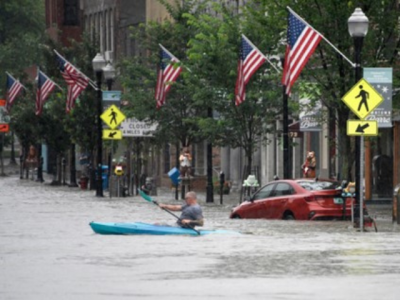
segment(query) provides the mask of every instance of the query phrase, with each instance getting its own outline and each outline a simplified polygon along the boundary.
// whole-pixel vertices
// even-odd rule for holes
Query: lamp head
[[[93,70],[96,72],[100,72],[105,67],[106,63],[106,62],[102,54],[101,53],[97,53],[95,57],[93,58],[92,62]]]
[[[348,28],[349,32],[352,37],[365,37],[368,31],[368,27],[369,21],[368,19],[362,11],[361,8],[356,8],[355,10],[348,20]]]
[[[103,69],[104,78],[107,80],[114,80],[115,78],[116,72],[114,68],[111,63],[108,63]]]

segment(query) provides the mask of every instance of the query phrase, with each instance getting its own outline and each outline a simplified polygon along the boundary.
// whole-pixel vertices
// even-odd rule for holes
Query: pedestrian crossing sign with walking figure
[[[114,129],[119,126],[126,117],[118,108],[117,106],[113,105],[112,105],[107,109],[106,109],[100,117],[111,129]]]
[[[379,106],[384,99],[365,79],[361,79],[342,97],[342,101],[349,107],[358,118],[362,120],[366,118],[375,108]]]

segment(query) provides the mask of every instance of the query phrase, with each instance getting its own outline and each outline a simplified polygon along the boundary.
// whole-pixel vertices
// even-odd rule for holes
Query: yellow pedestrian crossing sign
[[[365,118],[385,99],[364,79],[362,79],[354,85],[342,98],[342,100],[353,112],[357,116],[361,119]]]
[[[377,136],[378,134],[378,124],[376,120],[365,121],[363,120],[348,120],[347,123],[347,135],[352,136]]]
[[[118,108],[117,106],[113,105],[110,106],[110,107],[106,109],[100,117],[111,129],[115,129],[126,117]]]
[[[122,131],[120,130],[115,130],[103,129],[102,139],[117,140],[121,140],[122,138]]]

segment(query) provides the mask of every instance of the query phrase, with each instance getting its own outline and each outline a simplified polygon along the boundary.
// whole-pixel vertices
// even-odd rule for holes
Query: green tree
[[[190,47],[188,51],[190,66],[196,76],[188,73],[193,86],[196,86],[194,98],[205,106],[209,106],[218,113],[219,118],[203,118],[198,120],[202,136],[221,146],[242,147],[247,158],[247,174],[251,174],[252,158],[260,143],[268,142],[266,134],[275,130],[274,125],[281,112],[280,87],[277,83],[279,74],[270,64],[266,63],[254,74],[246,87],[246,100],[239,106],[235,106],[235,98],[234,89],[237,76],[237,67],[241,38],[241,34],[246,35],[261,51],[270,55],[276,53],[279,39],[279,32],[269,29],[277,24],[275,18],[265,19],[265,7],[256,1],[247,4],[242,15],[219,4],[212,5],[216,15],[203,14],[198,18],[188,15],[189,23],[199,32],[189,43]]]
[[[43,117],[46,121],[42,122],[44,127],[42,135],[48,145],[60,156],[65,156],[65,152],[69,149],[76,151],[72,146],[76,144],[80,146],[82,152],[89,153],[93,161],[97,138],[96,122],[98,114],[96,109],[96,94],[90,85],[82,92],[76,101],[74,109],[68,114],[66,114],[66,107],[67,87],[65,82],[56,63],[56,56],[53,49],[57,49],[63,56],[87,76],[93,75],[92,60],[96,53],[97,43],[90,40],[87,35],[83,35],[83,38],[81,42],[72,41],[72,45],[68,48],[64,47],[50,39],[47,40],[46,46],[42,48],[47,73],[63,90],[61,91],[57,90],[48,101],[46,108],[43,113]]]
[[[149,55],[135,56],[127,59],[121,64],[122,70],[121,82],[127,90],[126,96],[130,103],[130,108],[126,108],[126,115],[130,117],[134,116],[139,119],[145,119],[159,124],[154,140],[160,145],[170,142],[179,142],[184,146],[188,146],[197,140],[198,125],[194,120],[196,116],[204,114],[204,109],[197,107],[193,101],[191,89],[182,75],[169,91],[166,104],[157,111],[154,96],[154,89],[156,85],[156,67],[159,62],[159,47],[160,43],[182,62],[174,67],[183,66],[183,74],[191,71],[186,67],[187,61],[186,53],[187,49],[187,43],[194,34],[194,29],[183,16],[188,13],[198,17],[201,8],[195,6],[196,1],[186,1],[181,4],[177,0],[173,6],[165,1],[159,1],[165,5],[171,16],[172,20],[167,20],[163,23],[151,22],[142,25],[133,31],[133,35],[140,44],[140,53]]]
[[[9,0],[0,2],[0,70],[3,70],[0,74],[0,82],[5,83],[5,75],[4,71],[9,71],[17,76],[21,76],[24,69],[40,61],[40,48],[37,46],[42,42],[45,25],[44,2],[43,0],[36,1],[24,0]],[[4,84],[1,84],[0,89],[4,97]]]
[[[37,46],[41,41],[43,36],[45,24],[44,4],[43,0],[38,1],[20,0],[8,0],[0,2],[0,71],[0,84],[0,97],[5,98],[5,84],[6,76],[5,71],[9,72],[22,81],[26,80],[26,75],[23,73],[24,69],[39,61],[40,57],[40,51]],[[11,162],[15,162],[14,152],[12,151]],[[13,144],[13,139],[10,140]],[[14,131],[13,127],[10,129]]]

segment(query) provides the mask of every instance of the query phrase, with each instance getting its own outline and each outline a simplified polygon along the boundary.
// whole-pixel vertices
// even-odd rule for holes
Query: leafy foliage
[[[8,0],[6,1],[0,1],[0,68],[0,82],[5,83],[5,71],[12,72],[15,77],[22,77],[24,69],[40,61],[41,57],[39,46],[43,38],[45,24],[44,11],[44,0],[37,1],[23,0]],[[4,83],[0,87],[0,91],[5,97],[4,87]]]

